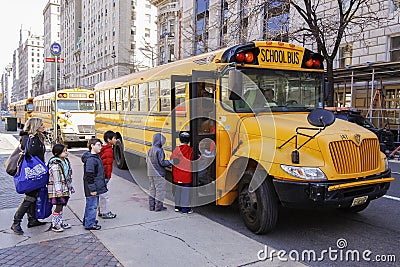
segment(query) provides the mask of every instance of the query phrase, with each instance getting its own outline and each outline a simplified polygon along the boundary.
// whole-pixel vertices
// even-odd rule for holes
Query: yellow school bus
[[[160,66],[113,80],[101,82],[95,86],[95,121],[96,133],[100,138],[106,130],[114,129],[119,137],[115,148],[115,159],[118,167],[135,168],[138,157],[145,157],[155,133],[162,133],[166,138],[164,149],[168,158],[178,143],[178,135],[180,131],[190,132],[193,151],[192,177],[192,205],[214,202],[218,205],[230,205],[237,201],[242,219],[249,229],[258,234],[266,233],[276,226],[279,206],[302,208],[325,209],[332,208],[352,212],[358,212],[366,208],[371,200],[384,196],[393,180],[385,155],[379,151],[379,142],[374,133],[346,121],[336,120],[331,112],[323,109],[324,73],[322,56],[302,47],[288,43],[269,41],[254,41]]]
[[[57,120],[57,142],[68,144],[81,142],[86,142],[95,135],[94,130],[94,92],[91,90],[79,88],[74,88],[72,89],[65,89],[57,91],[57,97],[56,97],[54,92],[45,94],[35,97],[33,101],[34,105],[34,110],[33,115],[42,119],[47,131],[52,134],[54,130],[54,121]],[[55,99],[57,98],[57,111],[55,114]]]
[[[16,102],[10,103],[9,108],[11,118],[12,117],[17,118],[17,126],[22,129],[24,126],[27,120],[32,116],[33,106],[33,98],[29,98],[27,99],[21,100]]]

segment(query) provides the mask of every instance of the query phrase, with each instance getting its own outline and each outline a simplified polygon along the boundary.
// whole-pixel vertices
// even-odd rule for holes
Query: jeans
[[[191,208],[190,207],[190,184],[187,184],[177,183],[175,189],[175,207],[180,208],[182,209],[180,210],[184,213],[188,212]]]
[[[109,212],[110,212],[109,203],[109,191],[107,191],[107,192],[100,195],[99,196],[99,213],[105,214]],[[106,179],[106,181],[107,189],[110,190],[110,182],[108,182],[112,179]]]
[[[99,200],[99,196],[97,194],[96,196],[86,197],[86,202],[84,218],[84,227],[86,228],[90,228],[94,226],[95,224],[96,217],[97,213],[97,209]]]

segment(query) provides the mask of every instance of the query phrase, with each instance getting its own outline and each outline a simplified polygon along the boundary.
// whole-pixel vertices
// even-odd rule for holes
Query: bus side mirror
[[[241,71],[235,69],[231,69],[229,72],[228,81],[228,86],[230,90],[229,100],[238,100],[242,99],[242,86],[243,82],[242,79],[242,75],[243,75]]]

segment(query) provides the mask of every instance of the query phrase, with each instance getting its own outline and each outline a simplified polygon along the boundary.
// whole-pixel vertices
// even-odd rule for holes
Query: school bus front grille
[[[379,143],[377,139],[364,139],[359,146],[350,140],[335,141],[330,143],[329,147],[332,159],[336,170],[338,174],[346,174],[359,173],[373,170],[379,167],[380,154],[379,149]]]
[[[79,134],[80,133],[94,133],[95,131],[94,125],[78,125]]]

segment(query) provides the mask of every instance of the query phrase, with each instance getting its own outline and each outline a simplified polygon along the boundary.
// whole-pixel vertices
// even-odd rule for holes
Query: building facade
[[[146,0],[123,0],[119,1],[113,0],[96,1],[90,0],[77,0],[73,1],[61,1],[61,24],[62,30],[61,40],[64,50],[65,63],[61,65],[62,87],[77,87],[92,88],[99,82],[151,67],[156,64],[156,55],[155,46],[157,41],[156,16],[156,8]],[[139,22],[143,22],[142,26]]]
[[[43,11],[44,23],[44,58],[52,58],[53,56],[50,51],[51,44],[55,42],[60,43],[60,0],[49,0],[49,1]],[[45,62],[44,65],[43,72],[41,76],[43,81],[39,87],[38,85],[38,95],[54,91],[55,77],[55,64],[51,62]],[[36,86],[40,80],[37,76],[35,82]]]
[[[39,72],[43,70],[44,55],[43,46],[43,36],[37,35],[25,30],[21,29],[20,32],[20,39],[19,46],[17,50],[17,64],[13,65],[13,69],[18,73],[15,78],[14,83],[15,87],[13,90],[12,96],[16,101],[28,98],[34,96],[32,85],[33,79]]]
[[[1,106],[1,110],[6,110],[10,102],[11,104],[11,93],[13,84],[12,73],[12,65],[10,62],[5,68],[1,76],[0,85],[1,86],[0,91],[2,93]]]
[[[159,63],[162,64],[172,61],[200,54],[251,40],[261,40],[265,39],[283,41],[288,41],[288,34],[289,6],[288,1],[265,1],[233,0],[194,0],[190,1],[176,0],[150,0],[158,9],[158,43]]]

